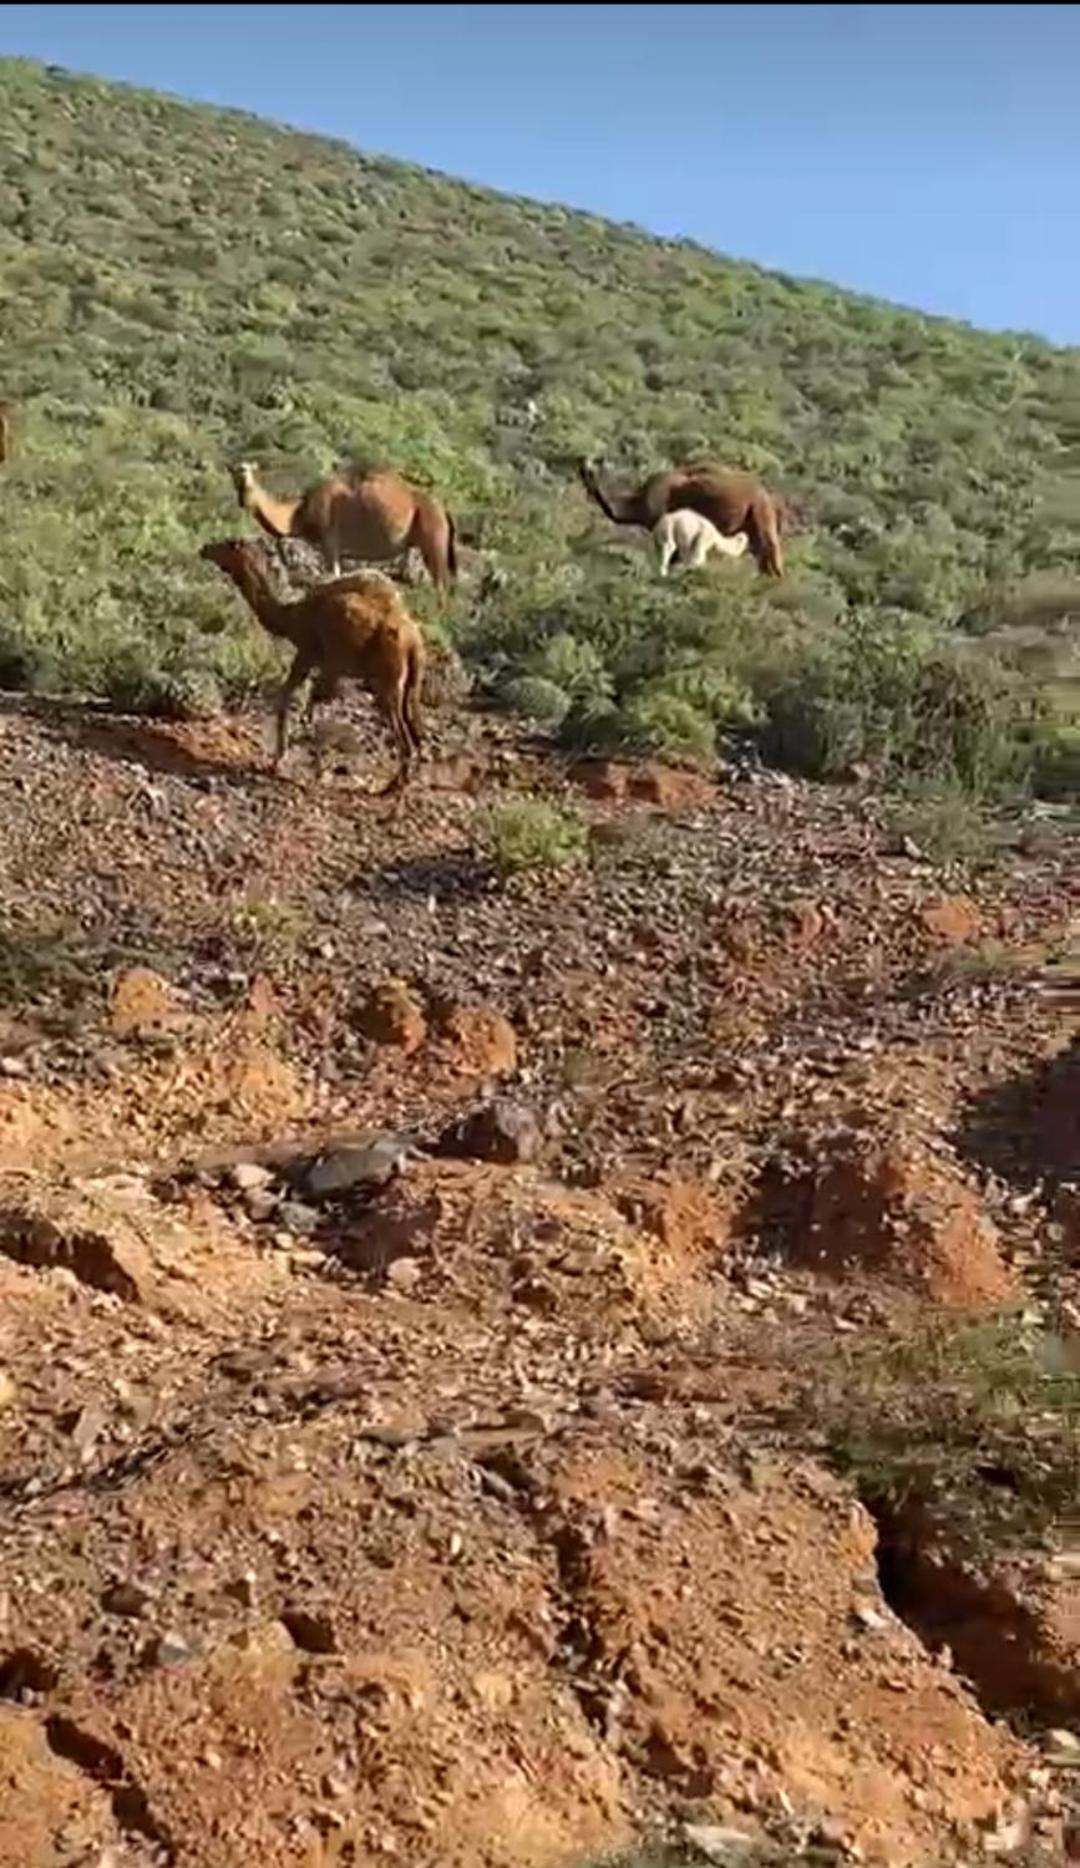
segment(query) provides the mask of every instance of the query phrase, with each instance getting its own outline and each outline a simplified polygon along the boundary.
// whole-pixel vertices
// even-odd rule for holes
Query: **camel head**
[[[250,562],[253,555],[250,541],[239,538],[208,541],[199,549],[199,559],[214,564],[217,568],[229,575],[235,575],[236,571]]]
[[[242,461],[230,466],[230,476],[240,504],[244,507],[255,490],[257,479],[258,469],[256,464],[248,461]]]

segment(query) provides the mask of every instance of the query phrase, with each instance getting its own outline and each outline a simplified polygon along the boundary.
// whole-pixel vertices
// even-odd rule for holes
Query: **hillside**
[[[1070,358],[1027,339],[985,338],[220,114],[8,64],[2,76],[4,393],[14,401],[15,456],[0,470],[0,627],[7,683],[0,718],[0,1868],[974,1868],[1052,1868],[1080,1859],[1080,1355],[1080,1038],[1074,805],[1030,796],[1073,783]],[[388,454],[453,500],[467,545],[447,627],[476,684],[463,696],[449,655],[425,694],[427,751],[405,805],[375,795],[391,753],[364,694],[344,692],[279,770],[268,770],[262,686],[277,664],[196,547],[237,524],[225,463],[243,451],[286,486],[350,453]],[[741,563],[663,584],[641,539],[613,533],[572,478],[575,453],[600,449],[629,469],[705,446],[756,464],[802,514],[788,579],[768,589]]]
[[[727,726],[763,726],[770,751],[809,769],[841,769],[859,758],[979,785],[1012,769],[1016,720],[1049,709],[1039,775],[1061,790],[1075,754],[1076,468],[1080,431],[1080,357],[1024,336],[988,336],[565,211],[511,199],[254,120],[10,60],[0,65],[0,392],[17,404],[16,456],[0,480],[0,647],[7,684],[88,688],[139,704],[209,705],[256,682],[272,664],[192,551],[201,538],[237,523],[224,463],[250,456],[284,489],[351,456],[388,458],[437,487],[459,512],[465,537],[501,562],[504,587],[459,600],[454,634],[484,678],[570,737],[632,741],[700,755]],[[660,590],[640,536],[615,534],[585,502],[571,470],[576,456],[598,453],[631,472],[705,452],[755,469],[790,496],[801,521],[785,586],[766,593],[749,573]],[[1021,666],[1020,691],[998,673],[993,647]]]

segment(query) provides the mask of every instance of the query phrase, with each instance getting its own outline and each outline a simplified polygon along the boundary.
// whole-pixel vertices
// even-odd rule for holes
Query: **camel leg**
[[[415,689],[408,689],[403,696],[402,710],[409,737],[411,754],[421,760],[424,756],[418,696]]]
[[[783,555],[778,524],[771,505],[760,504],[751,508],[745,527],[748,534],[750,549],[761,571],[776,578],[782,578],[784,574]]]
[[[339,685],[337,679],[325,671],[320,671],[309,687],[305,712],[305,724],[311,743],[312,761],[316,782],[321,781],[325,767],[324,747],[321,739],[315,734],[316,708],[333,700],[337,694]]]
[[[669,572],[671,562],[675,552],[675,542],[669,539],[662,544],[659,550],[659,573],[661,577],[666,577]]]
[[[688,563],[690,569],[699,569],[705,564],[710,548],[708,540],[699,536],[692,545]]]
[[[309,688],[305,712],[305,724],[309,730],[314,726],[317,707],[330,703],[336,698],[339,691],[339,678],[323,670],[319,672]]]
[[[434,537],[428,526],[423,523],[415,524],[403,549],[403,555],[407,558],[410,547],[415,547],[419,553],[442,603],[446,602],[449,592],[449,570],[447,542]]]
[[[313,661],[306,650],[298,650],[288,675],[281,688],[276,709],[276,731],[274,765],[275,769],[280,768],[286,753],[288,744],[288,715],[293,698],[312,671]]]
[[[410,774],[413,752],[412,742],[406,719],[402,691],[405,671],[398,689],[382,702],[380,710],[394,740],[398,758],[397,769],[387,785],[382,788],[380,795],[386,796],[395,795],[404,789]]]

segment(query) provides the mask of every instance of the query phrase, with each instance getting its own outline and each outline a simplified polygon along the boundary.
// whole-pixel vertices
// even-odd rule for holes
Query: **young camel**
[[[422,729],[419,700],[424,668],[424,644],[418,624],[408,613],[394,584],[378,571],[323,584],[293,602],[281,602],[274,593],[259,545],[251,540],[233,539],[206,543],[198,554],[230,578],[267,632],[294,645],[295,657],[277,702],[275,767],[279,767],[287,751],[289,711],[293,697],[312,673],[316,677],[308,698],[309,722],[317,705],[333,699],[343,678],[359,679],[373,696],[393,735],[398,755],[398,768],[383,794],[401,790],[409,778],[413,760],[422,754]]]
[[[377,563],[403,559],[411,547],[416,547],[437,590],[444,595],[457,576],[455,521],[445,507],[394,472],[383,469],[336,474],[306,490],[298,499],[278,499],[261,485],[255,464],[243,461],[231,472],[239,503],[271,538],[298,537],[319,548],[334,578],[339,575],[343,556]]]
[[[750,550],[762,572],[778,578],[784,576],[778,504],[753,476],[706,463],[654,474],[631,493],[618,493],[605,486],[590,463],[580,462],[579,475],[589,495],[614,523],[652,530],[664,514],[685,508],[701,513],[727,538],[742,530],[747,536]]]
[[[666,576],[673,561],[694,568],[702,566],[713,552],[734,559],[741,557],[747,551],[748,539],[744,531],[726,537],[702,514],[685,508],[663,515],[654,528],[653,535],[659,561],[660,576]]]

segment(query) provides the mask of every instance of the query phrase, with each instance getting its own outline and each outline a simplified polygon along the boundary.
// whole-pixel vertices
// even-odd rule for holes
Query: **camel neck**
[[[252,484],[245,489],[243,504],[246,510],[270,533],[283,538],[290,535],[293,520],[301,502],[278,499],[268,493],[260,486]]]
[[[589,484],[589,489],[596,503],[609,519],[616,524],[632,523],[634,518],[629,510],[630,502],[626,497],[612,492],[600,478],[598,474],[594,474]]]

